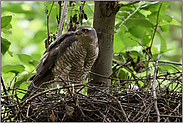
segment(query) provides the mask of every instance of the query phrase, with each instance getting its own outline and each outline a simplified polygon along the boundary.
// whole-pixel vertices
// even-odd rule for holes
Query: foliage
[[[116,32],[114,36],[114,58],[118,60],[123,63],[126,62],[123,60],[128,58],[126,51],[130,51],[130,56],[135,60],[137,60],[137,56],[139,56],[141,60],[146,60],[147,56],[143,51],[145,48],[149,47],[152,41],[153,40],[153,44],[151,49],[152,53],[152,58],[155,59],[158,54],[162,54],[161,60],[165,60],[169,61],[180,62],[181,60],[181,20],[179,17],[181,14],[181,8],[179,11],[179,7],[180,2],[162,1],[144,1],[131,5],[125,6],[130,1],[119,1],[118,3],[124,6],[122,6],[116,16],[115,30]],[[46,21],[47,14],[50,10],[53,1],[23,1],[19,2],[9,1],[3,1],[1,5],[1,30],[2,34],[1,40],[2,68],[3,78],[10,87],[12,86],[9,84],[14,78],[14,76],[18,76],[17,77],[18,88],[21,84],[21,83],[25,82],[28,77],[30,71],[34,70],[43,53],[45,50],[44,45],[44,41],[47,37],[47,19]],[[80,10],[83,2],[77,1],[75,2],[69,2],[68,7],[68,17],[73,23],[73,27],[79,22]],[[92,26],[94,6],[94,1],[86,1],[83,10],[82,14],[83,18],[82,24]],[[59,4],[55,2],[50,15],[49,20],[49,28],[51,34],[56,34],[58,26],[58,21],[57,17],[59,16]],[[129,76],[129,72],[124,69],[122,69],[118,77],[122,79]],[[162,65],[159,69],[165,70],[176,71],[173,67]],[[157,17],[159,11],[159,20],[157,29],[155,35],[154,40],[153,35],[157,22]],[[171,64],[181,71],[180,65]],[[173,8],[174,13],[172,10],[172,5],[176,6],[178,7]],[[136,73],[140,76],[146,73]],[[139,8],[134,14],[133,12],[139,7]],[[162,4],[160,11],[159,10],[161,2]],[[21,88],[25,88],[23,84]],[[119,56],[120,53],[123,57]],[[20,68],[16,67],[20,66]]]
[[[172,112],[176,112],[171,121],[177,121],[173,118],[180,116],[181,104],[181,91],[182,87],[181,82],[182,78],[181,63],[181,43],[182,38],[181,27],[181,2],[175,1],[119,1],[120,8],[116,15],[115,22],[115,29],[113,51],[113,72],[109,79],[113,80],[110,86],[110,93],[102,91],[104,87],[92,87],[87,84],[83,87],[85,92],[90,87],[97,91],[96,95],[86,95],[82,94],[72,97],[73,93],[64,98],[63,94],[57,93],[53,95],[50,90],[44,91],[44,99],[49,101],[44,101],[41,103],[31,103],[32,99],[42,95],[37,94],[21,105],[16,94],[20,97],[24,94],[18,90],[26,90],[29,84],[26,82],[29,77],[34,74],[36,66],[45,50],[47,38],[50,35],[49,43],[54,40],[58,28],[58,24],[61,14],[62,8],[61,6],[62,2],[44,1],[2,1],[1,8],[1,50],[2,62],[1,67],[2,77],[5,82],[6,90],[2,81],[3,88],[2,97],[3,105],[1,109],[5,121],[18,120],[14,116],[22,119],[23,114],[29,115],[28,110],[23,110],[20,108],[25,108],[28,103],[40,105],[44,104],[45,107],[33,110],[33,117],[38,115],[45,116],[40,114],[40,109],[43,114],[45,108],[49,114],[45,114],[48,119],[54,116],[53,110],[63,108],[57,112],[63,114],[68,103],[75,104],[69,109],[78,109],[79,113],[74,112],[74,116],[81,115],[81,109],[86,109],[83,113],[89,112],[98,115],[101,121],[107,120],[112,121],[117,117],[121,122],[123,117],[117,113],[125,115],[125,112],[131,112],[127,117],[132,121],[136,121],[135,119],[142,121],[157,121],[152,117],[150,118],[145,116],[155,116],[156,111],[152,108],[153,98],[151,91],[153,86],[152,81],[157,81],[156,91],[158,96],[158,106],[162,114],[167,114],[166,122]],[[69,30],[75,30],[77,24],[80,24],[92,26],[94,11],[94,1],[88,1],[84,2],[78,1],[70,1],[68,5],[68,18]],[[161,53],[159,63],[154,64],[155,59]],[[155,76],[155,67],[158,64],[158,69],[157,76]],[[120,103],[125,106],[128,105],[124,112]],[[64,114],[62,120],[70,118]],[[57,100],[56,96],[63,98],[63,100]],[[47,109],[48,102],[50,104],[49,113]],[[165,103],[169,104],[162,107],[161,105]],[[133,89],[138,90],[132,94]],[[176,99],[176,105],[172,100]],[[114,111],[114,114],[106,115]],[[92,108],[87,110],[86,106]],[[17,110],[13,112],[12,107]],[[43,120],[48,120],[45,118],[39,118]],[[56,91],[62,88],[55,88]],[[49,14],[49,24],[47,20]],[[8,107],[7,104],[14,105]],[[64,104],[61,108],[59,104]],[[72,98],[76,101],[71,102]],[[118,114],[115,118],[112,116]],[[109,115],[112,120],[108,119]],[[32,121],[31,117],[27,118]],[[47,28],[49,26],[49,34]],[[17,98],[16,102],[13,98]],[[174,111],[177,107],[178,111]],[[137,102],[140,105],[136,106]],[[50,115],[51,110],[53,114]],[[85,116],[86,120],[89,118]],[[9,94],[3,94],[7,92]],[[113,105],[110,105],[111,101]],[[22,115],[16,115],[20,113]]]

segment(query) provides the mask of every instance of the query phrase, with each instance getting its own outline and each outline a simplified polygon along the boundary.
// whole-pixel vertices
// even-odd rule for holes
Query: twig
[[[175,112],[181,105],[181,103],[179,103],[177,107],[173,110],[174,111],[169,114],[169,117],[168,116],[164,122],[168,122],[167,121],[172,114],[173,114],[173,112]]]
[[[69,28],[68,25],[69,27],[68,16],[68,12],[66,8],[65,17],[65,33],[68,32]]]
[[[92,73],[91,74],[99,76],[104,78],[111,79],[109,77],[105,76],[102,75],[94,72],[89,71],[91,72],[88,73]]]
[[[152,38],[152,40],[150,46],[150,50],[151,50],[154,39],[155,35],[158,25],[159,15],[162,3],[161,3],[159,8],[157,16],[157,20],[154,32]]]
[[[28,102],[37,97],[48,92],[54,91],[62,89],[66,89],[74,86],[72,85],[67,85],[65,86],[61,86],[54,88],[49,89],[45,91],[39,92],[41,93],[36,94],[28,99],[22,104],[21,108],[25,106]],[[75,84],[74,87],[84,86],[86,84]],[[20,112],[21,111],[18,111],[14,118],[15,120],[17,118]]]
[[[147,47],[146,49],[147,45],[146,47],[142,45],[141,43],[134,39],[129,36],[130,39],[136,42],[144,48],[144,50],[149,57],[153,57],[151,55],[147,50]]]
[[[7,95],[4,95],[4,97],[7,103],[9,103],[10,99],[9,97],[12,95],[8,95],[6,88],[4,84],[4,82],[2,76],[1,77],[1,83],[3,87],[4,93]],[[15,112],[15,111],[14,107],[10,107],[13,112]],[[2,97],[2,96],[1,95],[1,97]]]
[[[155,87],[156,82],[156,78],[158,71],[158,60],[160,59],[161,55],[162,54],[159,54],[156,59],[154,73],[153,80],[152,89],[153,93],[153,97],[155,101],[154,104],[155,104],[155,108],[157,115],[158,119],[157,122],[160,122],[160,115],[157,103],[157,99]]]
[[[14,79],[15,78],[12,90],[12,96],[14,92],[14,91],[17,78],[15,75]]]
[[[162,63],[167,63],[171,64],[180,65],[182,66],[182,64],[177,62],[168,61],[164,61],[160,60],[157,62]],[[142,60],[142,62],[147,62],[147,60]],[[150,62],[155,62],[155,60],[150,60]]]
[[[144,107],[143,105],[141,108],[135,116],[133,117],[132,121],[133,123],[136,118],[141,112]]]
[[[47,41],[46,45],[47,43],[46,49],[49,44],[49,37],[50,39],[49,32],[49,17],[53,6],[55,1],[53,1],[51,8],[48,15],[47,16],[47,30],[48,36]]]
[[[57,31],[57,37],[59,37],[62,33],[63,25],[65,17],[65,15],[67,8],[67,2],[69,1],[64,1],[64,4],[62,13],[61,18],[59,23],[59,27]]]
[[[177,69],[177,72],[179,72],[181,71],[174,66],[170,64],[158,64],[161,65],[165,65],[173,67],[176,71]]]
[[[61,1],[58,1],[59,7],[59,13],[58,20],[58,24],[59,24],[61,16]]]
[[[87,1],[84,1],[81,8],[80,7],[79,19],[79,20],[82,26],[82,19],[84,18],[81,18],[81,14],[85,3]]]
[[[139,10],[143,2],[141,1],[140,0],[139,5],[136,10],[132,13],[126,18],[124,19],[126,20],[122,21],[122,23],[116,28],[115,32],[117,32],[117,31],[124,23],[125,22],[134,14]]]
[[[65,85],[67,85],[69,84],[65,82],[61,76],[59,76],[59,79],[61,79],[62,83],[63,81]],[[71,96],[72,96],[72,94],[69,88],[68,87],[68,91]]]
[[[16,95],[15,94],[11,94],[13,95],[1,95],[1,99],[2,98],[12,97]]]
[[[66,86],[61,86],[54,88],[49,89],[41,92],[33,96],[26,100],[26,101],[22,106],[22,107],[26,104],[28,104],[26,103],[37,97],[38,96],[39,96],[48,92],[54,91],[62,89],[66,89],[74,86],[72,85],[64,85]],[[86,85],[84,84],[75,84],[74,87],[76,87]]]
[[[28,107],[26,114],[26,117],[29,118],[29,114],[30,106],[29,104]]]
[[[98,89],[91,86],[89,86],[89,87],[94,89],[107,95],[113,98],[118,104],[118,106],[119,106],[122,113],[127,123],[129,121],[125,112],[121,104],[121,102],[116,98],[118,97],[115,97],[110,94]]]
[[[134,2],[130,2],[126,4],[118,4],[119,7],[121,8],[121,7],[133,5],[141,1],[132,1]]]
[[[3,89],[6,95],[8,95],[6,88],[4,84],[4,82],[2,78],[2,75],[1,78],[1,83],[3,87]],[[8,100],[8,99],[7,98],[7,100]]]

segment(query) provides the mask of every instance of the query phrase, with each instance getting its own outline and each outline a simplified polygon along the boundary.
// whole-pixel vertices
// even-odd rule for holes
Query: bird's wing
[[[63,55],[63,54],[69,46],[70,47],[73,42],[77,40],[76,39],[74,35],[74,32],[67,32],[60,36],[53,42],[50,45],[46,50],[40,60],[40,61],[37,66],[36,71],[37,71],[33,76],[28,79],[28,81],[32,81],[36,86],[38,86],[44,82],[50,80],[53,75],[52,70],[51,70],[55,65],[56,62],[59,57]]]

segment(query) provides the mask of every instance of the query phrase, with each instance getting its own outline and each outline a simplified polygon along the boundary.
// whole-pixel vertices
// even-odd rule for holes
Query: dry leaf
[[[53,109],[52,112],[50,116],[50,119],[53,121],[51,122],[55,122],[57,119],[55,115],[54,114]]]
[[[66,105],[65,107],[67,115],[69,115],[71,117],[74,111],[74,108],[70,106]]]

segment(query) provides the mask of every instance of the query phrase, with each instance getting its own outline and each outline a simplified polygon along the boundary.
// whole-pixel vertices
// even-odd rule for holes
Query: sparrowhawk
[[[36,68],[36,73],[27,80],[32,81],[32,84],[30,84],[29,89],[27,93],[22,99],[23,99],[28,96],[33,88],[33,83],[35,86],[39,86],[43,83],[50,80],[56,79],[57,80],[60,76],[65,82],[70,81],[77,81],[84,82],[85,79],[87,75],[98,56],[99,51],[97,34],[94,28],[87,26],[80,26],[75,30],[77,31],[72,31],[65,33],[58,37],[55,41],[51,43],[44,53],[39,62]]]

